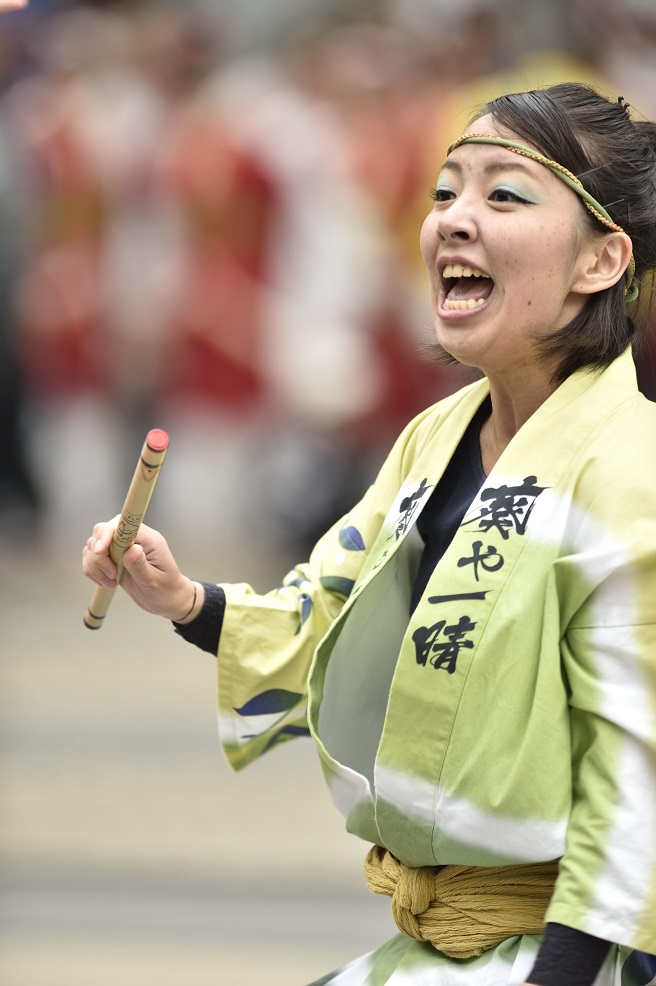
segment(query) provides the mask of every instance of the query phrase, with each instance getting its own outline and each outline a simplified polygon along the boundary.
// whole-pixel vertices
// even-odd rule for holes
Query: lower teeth
[[[445,299],[444,306],[447,309],[456,310],[473,309],[484,304],[484,299],[455,300]]]

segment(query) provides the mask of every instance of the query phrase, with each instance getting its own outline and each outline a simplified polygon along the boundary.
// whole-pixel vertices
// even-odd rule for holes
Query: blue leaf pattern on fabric
[[[292,738],[298,736],[311,736],[309,727],[290,724],[283,727],[273,735],[267,744],[263,752],[267,752],[270,748],[278,743],[283,741],[287,738]]]
[[[622,968],[621,977],[621,982],[622,986],[648,986],[656,981],[656,957],[640,951],[633,951],[628,957]]]
[[[308,618],[312,610],[313,604],[312,598],[306,594],[302,594],[300,598],[301,601],[300,618],[299,626],[295,632],[295,636],[299,634],[302,626]]]
[[[268,715],[286,711],[294,707],[302,699],[302,694],[282,689],[270,689],[252,698],[241,707],[234,710],[241,716]]]
[[[340,529],[339,534],[339,543],[342,548],[349,551],[361,551],[365,549],[365,544],[362,535],[355,526],[345,526]]]
[[[285,587],[300,587],[309,580],[303,577],[298,577],[285,582]]]
[[[355,583],[354,580],[338,576],[321,576],[320,581],[322,587],[331,592],[340,594],[346,597],[348,597],[352,591]]]

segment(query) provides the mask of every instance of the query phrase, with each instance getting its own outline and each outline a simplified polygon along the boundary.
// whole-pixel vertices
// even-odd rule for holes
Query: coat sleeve
[[[636,460],[596,485],[601,491],[579,528],[577,552],[572,556],[573,580],[585,598],[568,624],[562,642],[563,669],[569,694],[573,776],[573,801],[567,835],[567,845],[547,919],[635,949],[656,954],[656,494]]]
[[[218,704],[220,737],[227,761],[238,770],[272,747],[297,736],[309,734],[306,718],[307,679],[314,651],[349,596],[365,566],[386,515],[423,440],[422,423],[431,409],[411,421],[399,437],[374,482],[351,512],[336,523],[318,542],[306,563],[300,564],[285,576],[280,587],[261,596],[249,584],[222,584],[227,599],[218,652]]]

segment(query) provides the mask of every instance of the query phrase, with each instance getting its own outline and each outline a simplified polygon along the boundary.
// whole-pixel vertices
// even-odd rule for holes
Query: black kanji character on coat
[[[442,620],[430,627],[421,627],[414,631],[412,638],[416,649],[416,660],[418,665],[425,666],[427,661],[436,669],[444,668],[450,675],[456,671],[457,660],[461,650],[474,648],[474,643],[471,639],[467,639],[466,635],[474,630],[476,623],[471,621],[469,617],[465,615],[460,617],[458,624],[448,625],[446,620]]]
[[[494,572],[499,570],[504,564],[504,558],[493,545],[488,545],[484,553],[481,550],[483,546],[483,541],[475,541],[472,545],[472,556],[461,557],[458,561],[458,567],[463,567],[469,564],[473,565],[476,582],[479,581],[478,569],[481,567],[487,572]]]
[[[403,498],[399,506],[400,513],[395,532],[397,540],[407,531],[411,523],[413,517],[417,509],[418,504],[428,490],[428,486],[427,479],[423,478],[419,487],[414,492]]]
[[[537,486],[537,476],[528,476],[517,486],[502,485],[496,488],[485,488],[481,494],[481,500],[490,503],[486,506],[482,506],[477,516],[463,522],[463,526],[477,522],[479,531],[486,532],[496,529],[503,539],[507,540],[512,529],[522,536],[526,531],[528,520],[538,496],[544,491],[545,487]]]

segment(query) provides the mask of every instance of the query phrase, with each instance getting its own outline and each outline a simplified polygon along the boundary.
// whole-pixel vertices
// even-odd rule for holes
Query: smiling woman
[[[314,983],[350,986],[647,986],[656,976],[656,408],[638,392],[630,347],[637,328],[631,307],[656,267],[656,125],[632,119],[623,101],[609,101],[590,88],[572,84],[502,97],[485,106],[447,153],[421,237],[436,335],[442,355],[482,370],[482,379],[427,409],[405,428],[364,498],[319,541],[308,562],[298,565],[275,591],[261,596],[248,585],[196,583],[180,573],[163,536],[143,526],[125,556],[122,586],[143,609],[174,620],[177,634],[218,657],[219,722],[225,754],[235,770],[299,734],[314,738],[332,797],[352,833],[373,845],[366,858],[365,874],[372,891],[389,896],[400,933],[383,946]],[[97,584],[114,587],[118,573],[109,553],[116,520],[98,524],[83,551],[83,572]]]
[[[605,289],[599,281],[578,288],[588,295],[576,318],[556,328],[538,347],[545,358],[556,358],[558,382],[584,366],[604,367],[620,354],[632,339],[636,328],[625,305],[637,299],[641,277],[654,263],[656,223],[651,155],[653,151],[653,124],[632,120],[622,99],[615,103],[600,98],[594,90],[578,85],[560,85],[548,90],[517,94],[492,101],[472,122],[464,135],[450,147],[445,169],[458,171],[458,163],[451,160],[451,154],[464,144],[503,148],[502,159],[493,167],[521,173],[516,154],[522,155],[527,169],[534,160],[576,192],[580,202],[579,217],[590,237],[620,251],[617,258],[624,262],[620,241],[609,234],[626,232],[631,241],[625,279],[618,278]],[[494,193],[497,200],[526,206],[549,204],[536,194],[540,177],[535,169],[524,183],[505,184]],[[491,134],[479,133],[487,129],[486,120],[490,122]],[[438,186],[436,197],[445,198]]]

